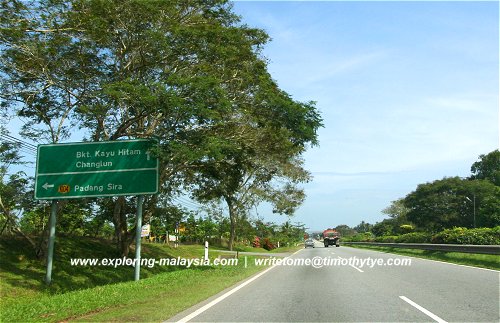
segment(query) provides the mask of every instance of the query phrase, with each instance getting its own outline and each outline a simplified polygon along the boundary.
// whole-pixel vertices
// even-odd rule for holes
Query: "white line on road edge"
[[[422,312],[433,319],[437,322],[442,323],[446,323],[448,322],[442,319],[438,316],[429,311],[411,300],[404,296],[399,296],[401,299],[408,303]]]
[[[233,289],[224,294],[207,304],[190,314],[180,320],[176,322],[180,323],[184,323],[189,321],[202,313],[207,310],[221,301],[234,293],[252,282],[272,269],[277,265],[275,265],[258,274],[252,278],[239,285]]]
[[[271,267],[258,274],[252,278],[246,281],[229,291],[207,304],[190,314],[176,322],[180,323],[184,323],[189,321],[207,310],[218,303],[234,293],[249,284],[277,266],[276,264]],[[284,258],[288,258],[294,255],[304,249],[300,249],[294,253],[290,256]]]
[[[481,270],[495,272],[499,273],[500,271],[498,270],[491,269],[466,265],[452,263],[450,262],[441,261],[430,259],[411,256],[392,253],[381,252],[381,251],[369,249],[355,248],[347,246],[349,248],[373,251],[374,252],[381,253],[386,255],[388,254],[400,256],[414,259],[427,261],[440,263],[450,265],[469,268],[475,269],[479,269]]]
[[[457,264],[449,262],[435,260],[423,258],[415,257],[411,256],[407,256],[405,257],[412,258],[422,260],[435,262],[444,264],[457,266],[462,267],[470,268],[475,269],[479,269],[484,271],[488,271],[500,273],[500,271],[492,269],[487,268],[477,267],[467,265]]]

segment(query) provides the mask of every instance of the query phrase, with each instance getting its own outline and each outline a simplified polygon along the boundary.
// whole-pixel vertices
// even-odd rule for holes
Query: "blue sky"
[[[419,184],[450,176],[469,176],[472,164],[479,156],[499,148],[499,2],[458,1],[436,2],[431,1],[411,2],[270,1],[236,1],[233,7],[247,25],[266,30],[272,39],[263,52],[269,61],[268,69],[281,88],[300,101],[315,100],[326,125],[319,133],[320,147],[311,148],[305,155],[306,167],[315,178],[304,186],[308,198],[291,221],[303,223],[313,231],[344,224],[354,226],[364,220],[373,224],[385,218],[381,211],[393,201],[410,193]],[[288,219],[284,216],[272,215],[268,206],[262,204],[253,215],[281,224]],[[181,196],[180,203],[191,208],[199,205]],[[11,126],[19,126],[19,121],[13,120]],[[34,172],[34,164],[28,169]]]
[[[414,190],[418,184],[450,176],[469,176],[471,165],[479,156],[499,148],[499,2],[399,2],[275,1],[239,1],[234,3],[234,9],[248,25],[266,30],[273,40],[263,50],[269,62],[269,71],[281,87],[299,101],[316,101],[326,126],[319,132],[320,146],[310,150],[305,154],[306,166],[314,176],[314,180],[304,186],[308,198],[291,221],[305,223],[312,231],[343,224],[355,226],[363,220],[374,223],[383,219],[382,209]],[[269,215],[269,210],[264,206],[259,209],[259,216],[279,223],[287,218]]]

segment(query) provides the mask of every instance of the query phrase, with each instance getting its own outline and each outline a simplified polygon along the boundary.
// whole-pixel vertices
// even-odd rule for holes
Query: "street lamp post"
[[[473,227],[476,228],[476,197],[474,193],[473,195],[473,201],[470,201],[472,200],[468,197],[465,197],[468,201],[473,202]]]

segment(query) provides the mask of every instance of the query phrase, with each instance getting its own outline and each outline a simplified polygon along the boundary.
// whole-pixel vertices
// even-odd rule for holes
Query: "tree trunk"
[[[121,257],[127,257],[129,253],[130,249],[129,235],[126,215],[125,206],[125,199],[123,196],[119,196],[115,202],[113,214],[113,221],[115,228],[115,235],[120,253]]]
[[[229,250],[232,251],[235,238],[236,224],[236,218],[237,216],[236,211],[231,198],[229,197],[225,197],[226,202],[228,206],[229,211],[230,223],[230,235],[228,245]]]
[[[0,207],[2,211],[6,218],[4,226],[2,229],[2,233],[9,223],[11,224],[10,229],[13,232],[19,235],[25,239],[32,247],[36,257],[39,259],[43,258],[44,254],[44,251],[42,247],[37,245],[34,241],[17,226],[15,218],[11,213],[11,211],[5,207],[0,196]],[[43,237],[43,231],[42,234]]]

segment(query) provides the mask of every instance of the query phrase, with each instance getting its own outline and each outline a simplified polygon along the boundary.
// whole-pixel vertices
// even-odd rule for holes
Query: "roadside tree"
[[[316,144],[316,131],[321,121],[312,103],[304,104],[295,102],[272,81],[260,51],[269,38],[264,31],[243,25],[232,11],[230,2],[224,0],[186,1],[119,0],[105,1],[71,0],[11,1],[1,0],[0,37],[3,46],[0,55],[0,95],[3,109],[26,120],[21,135],[41,143],[56,143],[70,139],[96,141],[136,138],[156,138],[160,144],[156,152],[161,164],[160,185],[162,194],[168,196],[179,190],[180,184],[199,188],[217,178],[210,173],[215,170],[226,177],[224,197],[221,190],[206,195],[195,193],[201,199],[224,198],[235,215],[249,205],[242,195],[275,201],[276,211],[290,213],[303,200],[303,193],[293,185],[308,178],[297,159],[308,143]],[[116,197],[110,203],[96,199],[95,206],[107,214],[115,228],[115,237],[122,255],[126,256],[135,237],[134,198]],[[146,199],[144,206],[144,221],[154,215],[163,197],[153,196]],[[279,177],[291,179],[291,184],[273,187]],[[191,182],[203,176],[212,177],[204,182]],[[262,144],[264,148],[257,152],[252,150]],[[271,160],[280,162],[280,166],[272,166]],[[235,223],[231,223],[232,235],[233,240]],[[272,174],[278,167],[280,175]],[[263,152],[273,153],[267,158]],[[281,160],[276,157],[283,152]]]

